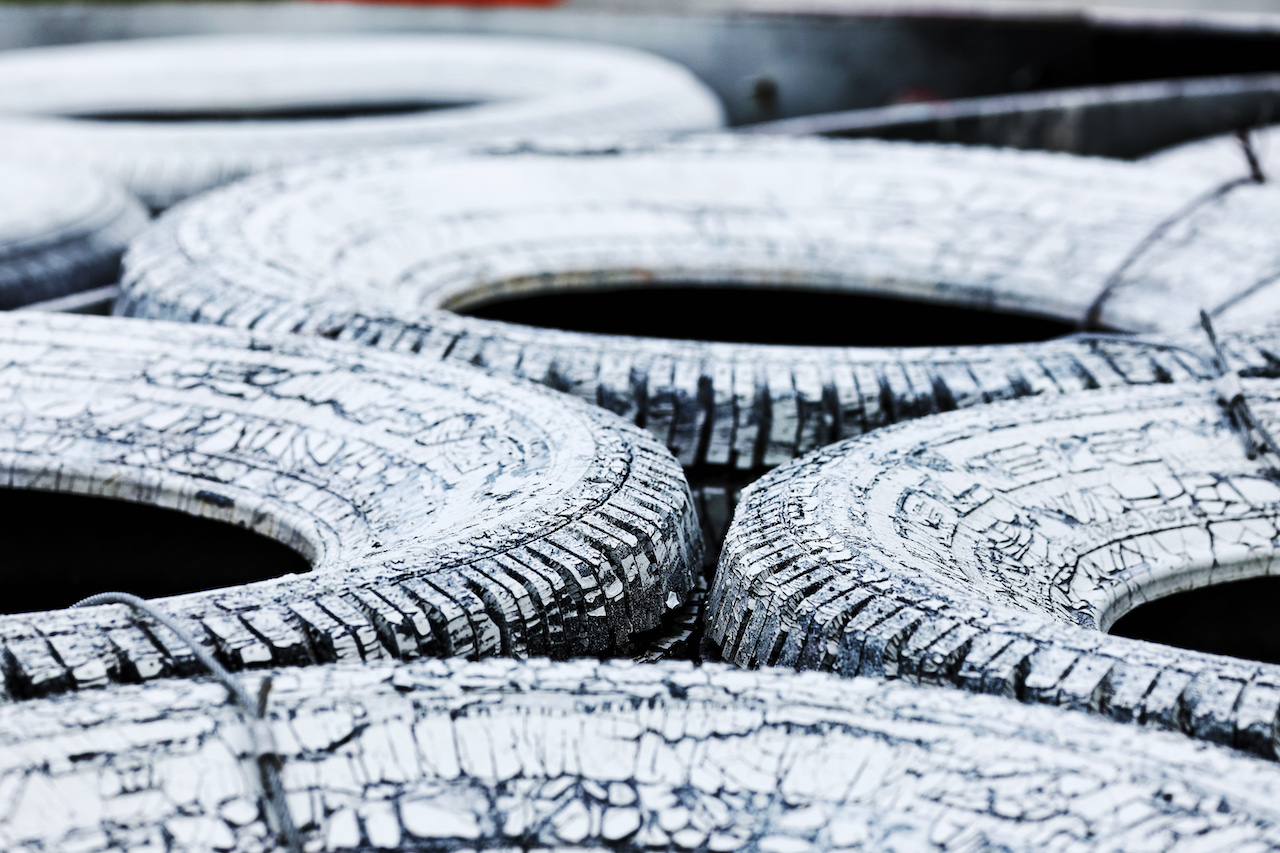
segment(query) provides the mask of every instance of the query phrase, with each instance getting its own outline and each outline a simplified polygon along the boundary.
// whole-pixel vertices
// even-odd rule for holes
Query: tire
[[[0,60],[0,119],[0,151],[91,164],[117,177],[154,209],[163,209],[190,195],[268,167],[355,149],[452,140],[574,133],[623,133],[710,129],[723,125],[723,110],[715,96],[687,70],[664,59],[621,47],[497,36],[387,34],[332,36],[218,36],[154,39],[6,51]]]
[[[702,548],[687,487],[676,463],[649,435],[601,411],[532,386],[459,365],[444,365],[294,336],[278,340],[194,326],[62,315],[17,314],[0,317],[5,370],[0,372],[0,464],[6,488],[90,495],[158,506],[246,528],[289,546],[311,564],[310,572],[159,599],[159,607],[183,622],[231,667],[387,657],[602,654],[631,651],[630,636],[659,627],[663,615],[680,607],[692,588]],[[186,672],[192,657],[164,631],[113,606],[0,616],[0,654],[7,693],[19,697]],[[114,588],[108,576],[94,592]]]
[[[128,241],[142,231],[148,219],[140,204],[117,186],[81,172],[48,169],[32,164],[0,162],[0,311],[113,284],[120,275],[120,260]]]
[[[1179,169],[1211,180],[1222,181],[1249,178],[1252,173],[1252,167],[1240,138],[1235,133],[1198,140],[1163,150],[1144,158],[1144,163],[1164,169]],[[1275,128],[1261,128],[1250,132],[1248,136],[1250,146],[1263,176],[1270,181],[1278,176],[1276,151],[1280,148],[1280,139]]]
[[[1280,515],[1277,490],[1263,460],[1249,461],[1207,384],[1095,393],[1051,400],[1019,401],[895,426],[830,447],[771,473],[751,487],[735,515],[708,603],[707,635],[733,663],[834,670],[844,674],[880,674],[1084,709],[1162,727],[1274,757],[1280,704],[1280,666],[1104,634],[1117,618],[1150,598],[1272,573],[1272,543],[1265,533]],[[1254,413],[1271,424],[1280,413],[1280,388],[1273,379],[1245,379],[1245,389]]]
[[[904,139],[1066,152],[1089,156],[1135,159],[1189,140],[1251,126],[1275,114],[1280,102],[1280,75],[1252,74],[1178,79],[1169,79],[898,104],[783,119],[741,128],[748,133],[798,135],[816,134],[846,138]]]
[[[1118,850],[1195,848],[1270,849],[1280,844],[1280,786],[1274,765],[1236,752],[1050,709],[1020,707],[1005,700],[857,679],[669,664],[438,661],[353,668],[336,665],[277,673],[267,706],[291,816],[306,850],[393,849],[825,850],[848,849]],[[0,706],[0,738],[13,771],[12,807],[0,815],[0,835],[12,849],[104,848],[263,849],[271,838],[245,768],[245,727],[215,683],[176,680]]]
[[[499,146],[405,152],[318,165],[241,183],[171,213],[136,243],[128,256],[119,313],[320,335],[480,364],[568,391],[644,425],[675,453],[700,496],[710,548],[732,513],[732,493],[760,472],[832,441],[899,420],[1010,397],[1185,378],[1189,371],[1176,357],[1147,350],[1108,361],[1081,343],[910,349],[751,345],[569,333],[465,316],[449,310],[519,289],[562,292],[666,281],[731,282],[744,288],[791,285],[905,296],[922,301],[984,305],[1076,321],[1106,289],[1099,320],[1104,326],[1166,331],[1194,324],[1199,308],[1230,304],[1223,320],[1239,315],[1252,321],[1280,311],[1259,308],[1271,291],[1251,286],[1273,275],[1280,198],[1247,188],[1186,211],[1202,196],[1204,181],[1122,164],[1051,155],[869,142],[703,137],[671,143],[608,147]]]
[[[631,657],[634,663],[649,664],[661,661],[691,661],[699,663],[703,660],[701,647],[703,630],[701,619],[708,591],[705,582],[700,582],[690,594],[682,606],[668,614],[662,625],[647,634],[635,638],[634,645],[638,652]]]

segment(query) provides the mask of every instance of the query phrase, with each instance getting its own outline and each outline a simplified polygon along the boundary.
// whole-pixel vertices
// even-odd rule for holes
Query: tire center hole
[[[147,599],[238,585],[311,570],[308,561],[289,547],[242,527],[144,504],[82,495],[0,488],[0,541],[4,542],[1,560],[6,576],[3,612],[11,613],[64,608],[89,595],[106,591],[125,591]]]
[[[1173,594],[1141,604],[1117,620],[1110,629],[1111,634],[1204,652],[1269,663],[1280,663],[1280,631],[1276,631],[1276,613],[1280,611],[1280,577],[1261,577],[1209,586]]]
[[[80,120],[104,122],[179,123],[211,122],[331,120],[415,114],[473,106],[480,102],[472,101],[416,101],[364,102],[294,105],[278,105],[258,108],[244,107],[201,107],[173,108],[157,107],[88,112],[64,113],[62,117]]]
[[[658,285],[527,293],[472,302],[456,310],[474,317],[552,329],[599,334],[757,344],[829,346],[936,346],[1015,343],[1045,340],[1076,331],[1071,322],[897,298],[793,288],[669,283]]]

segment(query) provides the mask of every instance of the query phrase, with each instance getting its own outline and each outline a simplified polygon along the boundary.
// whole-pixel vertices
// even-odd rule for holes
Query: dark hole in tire
[[[1142,604],[1117,620],[1110,630],[1111,634],[1199,651],[1270,663],[1280,663],[1280,632],[1277,628],[1276,614],[1280,608],[1280,577],[1262,577],[1216,585],[1174,594]]]
[[[179,123],[200,122],[329,120],[414,114],[473,106],[476,101],[413,101],[409,102],[383,102],[298,105],[294,106],[282,105],[259,108],[213,108],[168,109],[160,108],[74,113],[62,117],[81,120],[105,122]]]
[[[1072,324],[1044,318],[877,296],[796,289],[669,284],[660,286],[536,293],[463,307],[459,312],[480,318],[569,331],[655,338],[704,340],[739,343],[830,346],[920,346],[1016,343],[1044,340],[1076,331]]]
[[[89,595],[106,591],[121,591],[152,598],[238,585],[310,570],[309,562],[289,547],[241,527],[159,507],[97,497],[0,488],[0,561],[4,574],[3,612],[13,613],[64,608]]]

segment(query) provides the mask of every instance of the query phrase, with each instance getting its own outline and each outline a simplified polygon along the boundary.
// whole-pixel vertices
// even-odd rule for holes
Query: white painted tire
[[[708,541],[714,545],[731,516],[733,492],[754,474],[830,442],[895,421],[1004,398],[1185,378],[1190,374],[1177,357],[1148,350],[1111,360],[1080,343],[914,349],[744,345],[568,333],[463,316],[448,309],[514,292],[569,291],[668,281],[732,282],[743,287],[796,285],[1019,310],[1075,320],[1122,268],[1101,318],[1113,327],[1169,331],[1194,324],[1200,306],[1217,306],[1269,276],[1279,261],[1280,197],[1243,188],[1160,233],[1161,224],[1202,196],[1204,181],[1123,164],[1055,155],[868,142],[702,137],[660,145],[475,147],[445,152],[408,151],[323,164],[249,181],[199,200],[165,217],[130,251],[119,313],[314,334],[488,366],[574,393],[644,425],[674,452],[699,490]],[[1280,313],[1266,288],[1235,304],[1221,321]]]
[[[138,40],[6,51],[0,57],[0,131],[0,154],[36,154],[61,161],[87,163],[117,177],[155,210],[262,168],[355,149],[454,140],[574,133],[629,133],[711,129],[723,125],[723,111],[716,97],[689,72],[674,63],[635,50],[595,44],[494,36],[492,35],[213,36]],[[323,110],[342,107],[394,108],[390,114],[325,119]],[[311,111],[315,117],[290,120],[253,119],[253,115]],[[393,112],[396,107],[452,103],[468,105],[424,112]],[[210,117],[195,121],[149,120],[193,115]],[[222,113],[240,114],[244,120],[218,120]]]
[[[27,313],[0,317],[0,467],[5,487],[92,495],[155,505],[247,528],[298,550],[313,566],[306,574],[159,599],[160,607],[185,623],[231,667],[397,656],[571,655],[627,652],[632,634],[652,630],[689,595],[702,548],[686,484],[674,459],[644,432],[594,408],[534,386],[459,365],[445,365],[295,336],[275,340],[205,327]],[[7,694],[18,697],[186,671],[192,656],[163,632],[132,619],[118,606],[0,616],[0,651]]]
[[[1253,172],[1240,138],[1233,133],[1199,140],[1163,150],[1142,159],[1144,163],[1163,169],[1175,169],[1188,172],[1212,181],[1226,181],[1249,178]],[[1264,176],[1270,181],[1280,177],[1280,130],[1268,127],[1251,131],[1249,135],[1250,145]]]
[[[266,703],[290,813],[305,850],[670,850],[749,851],[906,850],[1102,851],[1219,849],[1262,850],[1280,846],[1280,777],[1272,763],[1165,733],[1141,731],[1055,709],[1021,707],[1006,700],[858,679],[772,671],[742,672],[722,665],[437,661],[355,668],[338,665],[277,672]],[[0,840],[8,849],[140,849],[263,850],[272,837],[246,770],[249,731],[216,684],[200,680],[172,681],[0,706],[0,746],[7,757],[9,807],[0,813]]]
[[[567,333],[463,316],[449,310],[514,292],[585,289],[671,280],[802,286],[998,308],[1072,320],[1082,317],[1110,277],[1165,219],[1199,195],[1204,183],[1123,164],[1044,154],[880,143],[710,137],[666,144],[600,149],[574,156],[526,147],[439,152],[413,151],[322,164],[241,183],[170,213],[130,248],[117,313],[312,334],[481,364],[560,388],[648,425],[688,467],[704,464],[750,470],[778,464],[831,440],[907,416],[1021,394],[1134,381],[1101,364],[1067,365],[1080,344],[901,349],[742,345]],[[1280,261],[1272,236],[1280,218],[1280,196],[1243,193],[1239,209],[1218,206],[1133,261],[1101,313],[1105,326],[1176,332],[1198,324],[1198,311],[1237,297]],[[1262,294],[1252,294],[1222,320],[1228,324],[1248,309],[1251,323],[1271,313]],[[1228,227],[1236,234],[1229,258],[1217,237]]]
[[[1280,488],[1266,471],[1273,458],[1248,459],[1215,399],[1214,385],[1203,383],[1087,394],[1068,399],[1020,401],[903,424],[827,448],[768,474],[749,489],[729,531],[708,605],[708,636],[730,660],[745,666],[778,665],[891,676],[1091,710],[1274,756],[1280,707],[1280,667],[1103,634],[1117,617],[1143,602],[1184,590],[1274,573],[1275,525],[1280,524]],[[1274,426],[1280,413],[1280,387],[1274,379],[1243,380],[1253,413]]]
[[[114,284],[120,275],[120,260],[128,241],[144,229],[148,217],[140,204],[116,185],[79,170],[54,170],[30,163],[0,161],[0,311]]]

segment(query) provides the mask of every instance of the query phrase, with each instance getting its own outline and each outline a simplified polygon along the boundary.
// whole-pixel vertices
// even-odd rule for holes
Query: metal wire
[[[1063,339],[1095,343],[1123,343],[1182,353],[1194,358],[1214,380],[1213,385],[1218,403],[1225,411],[1232,428],[1242,440],[1246,457],[1251,460],[1256,459],[1260,452],[1269,452],[1280,461],[1280,447],[1261,421],[1255,416],[1245,396],[1244,390],[1237,373],[1230,370],[1228,359],[1219,341],[1208,313],[1202,310],[1200,314],[1201,325],[1209,341],[1212,351],[1208,353],[1193,347],[1126,334],[1082,332],[1069,335]],[[1255,440],[1255,435],[1261,439],[1260,443]]]
[[[1154,246],[1159,243],[1170,230],[1203,207],[1225,197],[1239,187],[1260,183],[1263,179],[1260,170],[1248,176],[1231,179],[1192,200],[1183,207],[1155,226],[1130,252],[1108,277],[1078,323],[1078,329],[1086,332],[1096,329],[1100,324],[1102,310],[1104,305],[1122,284],[1124,276],[1130,268]]]
[[[292,853],[302,853],[302,842],[289,811],[280,774],[282,763],[269,728],[265,722],[271,678],[264,678],[257,697],[253,697],[235,677],[200,643],[179,623],[147,601],[133,594],[121,592],[105,592],[90,596],[76,603],[73,607],[85,607],[109,604],[121,604],[149,617],[170,630],[189,647],[214,678],[226,689],[245,722],[250,734],[250,747],[258,770],[259,798],[264,812],[280,842]]]

